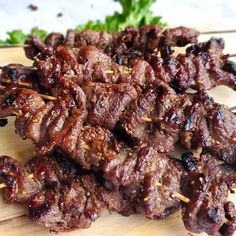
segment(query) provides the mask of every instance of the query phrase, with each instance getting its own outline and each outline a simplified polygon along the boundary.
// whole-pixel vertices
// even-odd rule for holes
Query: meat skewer
[[[203,35],[212,34],[210,35],[214,34],[218,34],[229,33],[236,33],[236,30],[232,29],[234,30],[221,30],[211,31],[207,31],[199,32],[200,36],[201,34]],[[0,48],[4,48],[19,47],[29,47],[32,45],[22,44],[16,44],[12,45],[12,44],[10,45],[4,45],[0,47]]]
[[[213,102],[208,96],[190,95],[178,95],[170,88],[165,84],[160,84],[157,88],[148,90],[147,92],[138,97],[133,87],[126,84],[120,84],[116,85],[95,83],[87,83],[83,90],[86,95],[82,94],[82,96],[87,96],[87,105],[79,105],[85,108],[88,113],[88,123],[94,126],[99,126],[113,131],[117,123],[120,123],[122,129],[129,135],[139,141],[145,142],[154,147],[160,152],[166,153],[172,149],[174,144],[178,141],[180,135],[180,140],[186,148],[196,148],[204,146],[210,147],[217,146],[224,147],[229,143],[234,142],[235,138],[234,129],[235,131],[235,115],[224,107]],[[225,135],[224,139],[210,127],[215,127],[215,130],[222,129],[226,131],[229,135]],[[106,103],[107,105],[106,109],[99,113],[94,109],[99,109],[99,104]],[[62,94],[55,104],[47,105],[45,107],[55,106],[56,111],[57,103],[60,104],[60,97],[66,96]],[[89,98],[95,96],[100,98],[90,104],[91,98]],[[19,89],[12,93],[22,93],[22,96],[25,96],[23,90]],[[109,102],[104,101],[116,101],[116,103],[111,103],[112,108],[109,108]],[[137,98],[129,105],[126,103],[132,101],[131,96]],[[221,116],[216,115],[219,109],[222,114]],[[40,110],[34,114],[37,116],[41,114]],[[19,105],[17,110],[12,111],[19,113],[20,108]],[[43,144],[48,138],[42,138]],[[2,112],[7,108],[3,105]],[[200,117],[194,120],[190,117]],[[170,124],[172,117],[176,117]],[[156,121],[160,126],[155,126]],[[78,102],[81,103],[81,97]],[[228,130],[227,126],[232,128]],[[26,133],[23,129],[21,132]],[[114,109],[115,105],[118,108]],[[31,140],[31,135],[28,136]],[[27,110],[32,108],[28,107]],[[108,121],[107,117],[110,117]],[[37,136],[41,136],[39,133]]]
[[[200,32],[200,34],[217,34],[232,33],[236,33],[236,30],[234,29],[230,30],[223,30],[209,31]]]
[[[172,196],[177,198],[182,201],[186,203],[189,203],[190,201],[190,199],[179,193],[173,193]],[[2,189],[6,187],[7,185],[4,183],[0,183],[0,189]],[[167,188],[164,186],[162,186],[164,185],[158,182],[156,182],[156,185],[159,187]],[[28,178],[32,179],[34,176],[33,174],[29,174],[28,177]]]
[[[231,169],[235,168],[236,115],[227,108],[216,103],[204,91],[220,84],[226,84],[234,88],[235,84],[235,66],[222,51],[224,42],[220,39],[212,39],[204,43],[194,44],[186,50],[186,55],[173,56],[171,46],[181,46],[196,42],[197,32],[184,28],[162,31],[152,25],[141,29],[129,28],[111,37],[106,33],[86,31],[76,35],[74,31],[68,31],[66,38],[60,34],[52,34],[43,42],[34,37],[27,41],[33,46],[26,49],[26,55],[34,61],[34,69],[16,65],[2,68],[2,84],[7,84],[0,92],[0,117],[4,118],[13,114],[17,115],[15,123],[16,131],[23,138],[30,138],[35,145],[35,159],[32,166],[19,173],[26,180],[18,189],[26,189],[33,184],[30,192],[19,191],[19,196],[12,192],[12,182],[17,181],[17,174],[11,174],[18,169],[9,158],[0,158],[0,177],[1,181],[0,188],[5,188],[6,198],[12,201],[24,202],[38,188],[35,182],[42,171],[49,174],[56,171],[43,171],[54,166],[54,161],[60,162],[62,155],[70,170],[69,176],[62,168],[57,174],[66,173],[56,184],[46,184],[49,188],[32,198],[37,202],[30,202],[30,214],[33,220],[56,231],[84,226],[63,218],[64,212],[59,212],[59,218],[53,219],[48,227],[41,215],[36,213],[37,219],[33,216],[38,208],[38,198],[44,197],[49,200],[46,204],[57,208],[57,197],[62,200],[60,193],[68,195],[69,186],[74,186],[74,177],[67,179],[74,172],[69,163],[73,162],[79,167],[78,182],[84,187],[72,189],[75,193],[82,193],[85,186],[82,182],[83,172],[95,185],[93,195],[98,201],[98,209],[88,216],[81,214],[90,220],[88,224],[99,216],[104,201],[111,209],[126,215],[141,211],[147,218],[164,218],[179,208],[182,200],[183,218],[186,228],[194,232],[206,232],[213,235],[219,233],[230,235],[234,230],[235,220],[229,210],[233,205],[225,200],[228,192],[235,180],[235,173],[227,170],[219,171],[216,159],[222,159]],[[168,153],[178,141],[187,149],[200,147],[204,149],[199,160],[188,155],[184,156],[182,162],[171,158]],[[120,205],[109,205],[109,195],[119,199]],[[182,92],[189,87],[197,89],[196,95]],[[51,96],[53,100],[45,101],[41,95]],[[61,229],[52,222],[62,222]],[[59,208],[67,211],[62,203]],[[83,195],[79,194],[81,199],[88,199]],[[161,57],[156,55],[159,50]],[[91,36],[96,37],[91,42]],[[41,166],[37,172],[37,165]],[[220,200],[216,196],[223,196]]]
[[[62,219],[57,209],[57,204],[64,207],[69,199],[70,207],[81,206],[81,198],[84,199],[81,190],[76,187],[70,195],[70,191],[63,191],[75,187],[74,180],[86,176],[93,176],[92,173],[83,172],[72,162],[68,162],[68,160],[58,156],[57,158],[44,156],[35,158],[30,161],[27,169],[31,170],[34,174],[34,179],[28,179],[26,170],[16,161],[8,157],[0,157],[0,171],[6,173],[1,176],[7,183],[6,199],[10,202],[17,202],[29,205],[29,215],[30,219],[37,223],[46,227],[53,231],[61,231],[68,230],[67,226],[71,228],[73,224],[66,224],[67,220],[71,221],[71,218],[66,218],[63,225],[55,223]],[[224,235],[233,235],[231,224],[234,224],[234,212],[229,216],[230,209],[235,208],[232,202],[227,201],[228,189],[227,185],[231,185],[236,182],[236,177],[235,173],[231,173],[226,169],[221,169],[212,158],[207,153],[202,153],[200,159],[194,157],[189,153],[185,153],[182,158],[183,163],[189,173],[184,179],[182,187],[186,193],[194,199],[182,205],[183,220],[187,229],[195,233],[206,232],[212,235],[219,231]],[[97,208],[97,213],[106,205],[110,211],[115,211],[123,215],[129,215],[135,212],[129,208],[133,208],[132,203],[128,202],[124,205],[125,201],[122,195],[124,193],[110,191],[105,188],[98,182],[95,193],[92,187],[85,189],[91,193],[86,195],[87,197],[96,194],[98,200],[104,202],[102,205],[90,205],[90,211]],[[53,201],[49,201],[42,215],[38,210],[39,206],[42,210],[44,201],[38,201],[41,196],[47,202],[51,197],[54,192],[62,194],[60,203]],[[74,190],[79,194],[80,202],[70,201],[70,196],[76,197]],[[48,221],[48,218],[43,216],[50,214],[53,208],[55,216]],[[86,217],[94,221],[100,214],[93,214],[94,218],[86,214]],[[77,214],[80,212],[67,210],[67,214]],[[76,228],[84,227],[84,225],[76,221],[74,223],[79,223]],[[118,205],[113,202],[118,200],[124,202]],[[96,176],[88,179],[96,182]],[[89,182],[85,182],[81,186],[86,187]],[[110,195],[112,203],[108,200]],[[210,182],[213,177],[214,182]],[[63,198],[64,193],[67,197]],[[217,217],[217,221],[213,220]]]
[[[174,197],[184,200],[182,201],[187,201],[189,200],[183,197],[185,196],[182,196],[182,195],[178,193],[174,193],[173,196],[176,196]],[[94,143],[92,147],[91,147],[87,144],[83,144],[85,150],[89,151],[91,151],[89,150],[93,148],[94,150]],[[156,182],[157,186],[163,186],[162,184],[157,181]],[[19,119],[22,119],[23,114],[22,113],[19,117]],[[27,102],[26,104],[27,110],[29,107],[27,106]],[[101,144],[98,144],[98,148],[100,145]],[[88,155],[92,155],[92,153],[88,152],[91,153]],[[33,106],[36,107],[38,106]],[[77,136],[79,133],[78,131],[78,133]],[[68,137],[67,139],[69,139]],[[35,98],[35,95],[34,96]]]
[[[144,89],[154,83],[159,79],[182,91],[191,88],[200,91],[204,91],[220,85],[225,85],[235,89],[236,85],[235,73],[236,68],[235,63],[228,61],[228,55],[224,55],[222,51],[224,44],[223,39],[212,39],[206,42],[194,45],[188,48],[185,55],[180,54],[176,57],[170,54],[161,57],[151,54],[145,58],[135,57],[131,59],[127,65],[120,65],[115,62],[113,58],[93,47],[89,46],[85,46],[79,49],[74,52],[71,48],[63,46],[55,46],[55,51],[48,56],[45,51],[39,54],[39,59],[33,63],[38,69],[36,74],[34,74],[34,79],[29,77],[27,82],[32,81],[37,79],[39,83],[45,87],[50,89],[63,77],[65,83],[69,75],[71,80],[78,85],[80,85],[87,81],[110,83],[114,83],[129,82],[139,86]],[[17,75],[25,82],[21,73],[17,73],[17,65],[14,70],[11,65],[9,68],[5,67],[2,71],[2,77],[6,79],[11,79],[11,73],[15,72],[15,81],[20,80]]]

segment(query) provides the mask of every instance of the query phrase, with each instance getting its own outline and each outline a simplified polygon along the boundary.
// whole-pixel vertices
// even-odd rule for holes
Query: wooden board
[[[179,212],[165,220],[157,221],[149,220],[140,215],[135,216],[125,217],[115,214],[109,215],[109,212],[104,212],[101,218],[94,223],[91,228],[83,230],[78,230],[68,233],[61,233],[60,236],[74,236],[78,235],[83,236],[89,236],[93,235],[100,236],[129,236],[136,235],[134,236],[180,235],[188,235],[188,234],[183,225],[181,218],[181,212]],[[26,211],[24,208],[15,204],[9,205],[5,203],[0,193],[0,236],[40,236],[42,235],[47,236],[52,235],[45,230],[29,221],[25,215]],[[9,120],[9,125],[0,129],[0,155],[4,154],[9,155],[23,162],[30,158],[32,154],[33,147],[30,141],[23,141],[15,134],[13,125],[14,117]],[[5,65],[9,63],[21,63],[25,65],[29,65],[32,63],[24,57],[23,49],[0,49],[0,65]],[[231,89],[221,86],[208,92],[214,97],[216,101],[231,106],[236,105],[236,95]],[[234,38],[236,38],[236,34],[232,34],[228,35],[223,35],[226,40],[226,52],[236,53],[236,45],[234,42]],[[205,40],[211,36],[202,36],[201,39]],[[236,196],[231,196],[232,200],[236,203]]]

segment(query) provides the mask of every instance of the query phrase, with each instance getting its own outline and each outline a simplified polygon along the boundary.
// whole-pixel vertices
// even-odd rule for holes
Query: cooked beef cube
[[[90,30],[85,30],[81,32],[76,34],[75,46],[78,47],[84,46],[86,45],[91,46],[95,46],[100,49],[104,49],[111,43],[112,39],[112,35],[109,34],[103,31],[98,32]]]
[[[222,148],[217,148],[213,147],[207,148],[207,150],[219,159],[223,161],[228,164],[233,165],[231,166],[236,166],[236,143],[232,143]]]
[[[150,89],[145,93],[139,96],[127,109],[124,114],[121,122],[123,127],[129,135],[137,139],[142,142],[145,142],[154,147],[160,152],[167,152],[173,149],[173,146],[178,140],[180,128],[184,121],[184,111],[185,107],[191,104],[187,96],[180,96],[175,93],[176,92],[164,83],[160,83],[155,89],[153,88]]]
[[[182,173],[182,169],[178,163],[163,155],[159,154],[153,147],[144,146],[142,147],[137,147],[132,150],[128,149],[118,155],[110,160],[106,158],[103,170],[104,172],[104,177],[107,182],[106,184],[112,189],[117,187],[122,188],[126,197],[134,203],[138,211],[143,212],[144,215],[149,218],[163,218],[167,216],[177,209],[179,208],[180,201],[172,196],[176,192],[180,192],[180,180]]]
[[[109,129],[113,129],[118,121],[120,116],[125,109],[137,96],[137,92],[133,86],[127,83],[114,84],[110,84],[96,83],[89,82],[82,86],[87,96],[88,101],[87,106],[89,114],[88,118],[91,125],[99,125]]]
[[[5,192],[5,199],[9,202],[16,202],[20,203],[27,204],[27,203],[32,195],[36,193],[42,189],[42,184],[36,180],[32,179],[28,176],[29,174],[23,165],[19,162],[7,156],[1,156],[0,159],[0,182],[5,184],[6,185]]]
[[[29,89],[18,88],[16,89],[12,89],[6,90],[4,94],[0,96],[0,117],[3,118],[11,115],[15,113],[16,114],[23,114],[32,113],[36,111],[38,109],[45,104],[43,100],[37,92],[33,90]]]

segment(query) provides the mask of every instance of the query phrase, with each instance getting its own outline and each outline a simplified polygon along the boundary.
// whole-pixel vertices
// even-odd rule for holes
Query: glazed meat
[[[214,156],[228,164],[234,166],[236,166],[236,143],[234,142],[222,148],[206,148],[208,152],[209,152]]]
[[[156,148],[160,152],[167,152],[173,149],[173,145],[178,141],[179,137],[179,133],[185,119],[184,111],[186,107],[191,105],[191,102],[188,96],[183,95],[179,95],[165,83],[161,83],[155,88],[150,88],[147,92],[143,94],[131,104],[124,114],[121,120],[121,125],[129,135],[137,139],[138,140],[143,141]]]
[[[180,192],[180,179],[182,175],[182,169],[178,162],[171,159],[167,156],[159,154],[154,148],[146,146],[141,146],[139,147],[135,147],[133,150],[127,149],[122,152],[111,160],[107,159],[105,160],[104,171],[104,177],[107,183],[106,184],[111,188],[115,188],[118,186],[122,187],[124,193],[136,206],[139,211],[143,213],[147,218],[158,219],[166,217],[179,208],[180,201],[173,196],[175,192]]]
[[[14,89],[4,90],[2,95],[0,95],[0,117],[3,118],[9,116],[13,114],[22,114],[26,115],[30,113],[34,112],[38,109],[43,105],[44,105],[44,102],[40,95],[35,91],[30,89],[18,88],[19,89]]]
[[[123,31],[113,34],[109,34],[105,32],[98,32],[90,30],[86,30],[81,32],[77,32],[73,30],[68,30],[67,34],[65,38],[59,33],[52,33],[46,38],[44,42],[36,36],[30,37],[26,42],[32,46],[25,49],[26,55],[28,58],[32,59],[40,52],[45,51],[46,46],[51,48],[58,45],[70,46],[71,47],[94,46],[102,50],[106,51],[111,55],[121,55],[129,52],[130,55],[138,51],[143,54],[149,52],[153,52],[156,48],[166,46],[184,46],[190,43],[196,43],[199,32],[193,29],[187,28],[183,26],[171,29],[164,29],[159,27],[155,25],[149,25],[147,26],[143,26],[139,28],[132,27],[128,27]]]
[[[147,60],[153,68],[157,77],[166,82],[174,85],[177,89],[181,90],[185,90],[189,88],[192,88],[199,91],[203,91],[208,90],[219,85],[225,85],[230,87],[235,90],[236,86],[235,72],[233,66],[229,67],[227,66],[229,63],[228,59],[228,55],[223,54],[224,43],[223,39],[213,38],[206,42],[193,45],[186,49],[186,54],[180,54],[176,57],[170,55],[166,58],[161,58],[155,55],[151,55]]]
[[[114,128],[120,116],[125,109],[137,96],[137,92],[133,86],[127,83],[122,83],[117,85],[93,83],[88,83],[83,86],[83,88],[87,96],[88,101],[87,106],[89,114],[89,123],[93,125],[99,125],[105,128],[112,129]]]
[[[223,154],[219,158],[229,163],[234,163],[234,149],[236,130],[236,117],[234,113],[233,113],[223,105],[218,104],[214,102],[212,98],[209,97],[205,94],[198,94],[193,96],[193,105],[187,109],[186,116],[186,120],[180,135],[182,144],[187,148],[191,148],[206,147],[214,153]]]
[[[200,91],[208,90],[219,85],[225,85],[235,89],[235,67],[234,63],[228,60],[228,55],[223,54],[224,43],[222,39],[213,38],[208,41],[203,43],[195,44],[186,49],[186,53],[174,56],[170,47],[162,47],[161,52],[161,57],[153,53],[145,56],[133,56],[130,58],[125,57],[127,62],[123,65],[118,61],[101,50],[93,46],[83,46],[79,48],[72,48],[68,46],[56,44],[53,48],[50,48],[50,53],[46,52],[41,52],[37,57],[33,64],[37,67],[37,75],[34,79],[30,77],[33,85],[37,91],[41,90],[50,93],[48,90],[53,88],[59,84],[64,87],[68,86],[67,83],[73,83],[73,85],[81,85],[85,82],[89,81],[107,83],[119,83],[126,82],[135,84],[140,86],[144,89],[159,80],[161,80],[171,85],[177,90],[183,91],[190,88]],[[22,75],[17,73],[18,69],[9,71],[6,66],[3,76],[8,77],[12,81],[21,81]]]
[[[15,202],[26,204],[29,200],[32,195],[42,190],[42,184],[36,180],[29,178],[28,173],[26,169],[22,164],[15,160],[7,156],[1,156],[0,159],[0,182],[4,184],[5,184],[6,188],[4,189],[5,191],[5,198],[8,203]]]
[[[1,165],[1,179],[6,185],[6,199],[11,202],[15,201],[28,205],[29,217],[32,221],[49,229],[54,232],[67,231],[78,228],[88,228],[100,215],[102,210],[105,206],[101,196],[106,194],[108,203],[110,197],[115,195],[118,200],[118,193],[111,193],[98,183],[95,176],[91,173],[83,171],[79,166],[72,161],[62,156],[45,156],[32,159],[29,164],[25,167],[18,162],[11,158],[6,156],[0,157]],[[112,205],[120,206],[117,211],[123,210],[123,206],[121,202]],[[28,177],[28,173],[33,173],[33,180]],[[110,209],[114,210],[111,206]]]
[[[6,118],[12,115],[16,116],[15,127],[18,134],[24,139],[33,140],[35,157],[25,166],[7,156],[0,157],[0,188],[5,188],[5,197],[8,202],[18,202],[27,206],[30,220],[55,232],[67,231],[79,228],[86,228],[101,215],[102,209],[106,207],[111,212],[116,212],[125,216],[140,213],[151,219],[163,219],[179,209],[182,201],[183,219],[186,229],[194,233],[204,232],[213,235],[233,235],[236,228],[236,211],[233,203],[227,200],[229,193],[236,184],[235,158],[236,128],[236,117],[234,112],[225,106],[217,103],[207,95],[206,91],[219,85],[225,85],[235,90],[236,65],[223,52],[224,40],[214,38],[202,43],[197,43],[198,31],[183,27],[163,29],[155,25],[139,27],[128,27],[124,31],[111,34],[88,30],[79,33],[69,29],[65,37],[60,33],[51,33],[44,41],[35,35],[27,39],[26,56],[33,60],[33,66],[28,67],[18,64],[11,64],[1,68],[0,89],[0,118]],[[175,150],[177,144],[188,150],[202,148],[201,158],[196,158],[190,153],[184,153],[180,161],[178,156],[169,152]],[[181,47],[190,44],[184,54],[173,55],[174,46]],[[7,119],[1,119],[0,126],[6,125]]]
[[[235,211],[233,203],[227,201],[229,190],[229,183],[226,179],[230,177],[226,173],[222,173],[217,163],[211,155],[203,153],[202,152],[201,157],[196,166],[196,169],[188,170],[190,171],[186,179],[185,178],[184,194],[192,200],[188,203],[183,205],[183,219],[186,229],[192,232],[197,233],[205,232],[210,235],[218,235],[220,231],[224,235],[232,235],[233,231],[231,231],[234,224]],[[231,177],[231,184],[236,184],[236,176],[235,176],[233,181]],[[191,153],[189,158],[191,160]]]

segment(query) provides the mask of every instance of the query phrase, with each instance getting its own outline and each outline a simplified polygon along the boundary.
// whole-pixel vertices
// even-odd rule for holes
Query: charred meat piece
[[[52,53],[52,48],[47,46],[46,43],[47,39],[45,42],[38,36],[32,36],[28,37],[25,43],[31,47],[26,47],[24,48],[26,57],[32,60],[37,56],[39,52],[45,53],[47,55],[51,55]]]
[[[40,96],[36,91],[29,89],[17,88],[15,89],[8,89],[1,95],[0,96],[0,118],[4,118],[13,114],[26,114],[33,113],[38,109],[45,104],[43,100]]]
[[[156,79],[154,71],[150,64],[146,61],[142,59],[138,58],[134,58],[129,61],[130,70],[130,76],[126,76],[125,80],[123,81],[121,80],[124,78],[120,77],[119,81],[126,82],[127,82],[140,86],[144,89],[150,87],[154,82],[155,84]],[[129,70],[127,71],[126,69],[126,73],[129,72]]]
[[[115,211],[125,215],[129,215],[135,213],[135,208],[129,201],[125,199],[120,191],[111,191],[103,187],[98,180],[98,176],[90,171],[83,170],[80,166],[60,152],[57,151],[48,156],[35,157],[24,167],[21,163],[9,157],[4,156],[0,157],[0,181],[6,184],[6,199],[10,202],[18,202],[24,204],[28,207],[29,212],[28,216],[34,222],[45,227],[54,232],[67,231],[80,228],[88,228],[101,214],[102,210],[106,205],[110,212]],[[33,175],[33,179],[28,177],[29,172]]]
[[[119,65],[115,62],[112,59],[112,58],[97,48],[92,46],[82,46],[78,51],[78,62],[84,66],[83,71],[83,80],[86,81],[91,81],[107,83],[108,82],[116,83],[116,82],[124,80],[128,77],[129,77],[129,71],[127,67]]]
[[[103,164],[104,160],[108,159],[112,160],[116,155],[118,155],[124,145],[116,140],[114,135],[109,131],[98,126],[93,127],[93,126],[86,125],[82,129],[80,134],[77,140],[76,147],[76,155],[72,156],[82,167],[86,169],[90,169],[94,167],[101,169]]]
[[[46,189],[45,193],[39,193],[34,195],[31,200],[29,206],[29,217],[32,221],[49,229],[54,232],[67,231],[80,228],[86,228],[90,227],[91,223],[97,219],[101,215],[101,210],[104,206],[104,204],[99,198],[96,192],[97,188],[96,183],[94,177],[87,175],[76,178],[67,185],[63,185],[58,192],[50,188]]]
[[[213,147],[207,148],[207,151],[211,153],[212,155],[217,157],[219,159],[230,165],[235,166],[236,166],[236,143],[232,143],[222,148],[217,148]]]
[[[193,44],[197,43],[197,39],[200,33],[197,31],[193,29],[181,26],[179,27],[167,29],[163,32],[163,35],[160,41],[159,46],[176,46],[181,47],[185,46],[190,43]]]
[[[154,88],[149,89],[146,93],[139,96],[126,110],[121,120],[121,125],[130,136],[140,141],[145,142],[154,147],[160,152],[167,152],[173,149],[173,146],[178,140],[180,128],[185,120],[184,111],[185,107],[191,105],[191,103],[188,97],[184,95],[177,95],[174,90],[164,83],[161,83]]]
[[[210,235],[216,235],[225,230],[230,232],[232,223],[233,217],[231,217],[233,209],[230,214],[229,207],[226,206],[230,204],[227,200],[229,190],[228,185],[227,178],[229,178],[226,173],[222,173],[221,170],[212,156],[208,154],[202,153],[199,161],[197,164],[197,169],[189,172],[185,181],[185,186],[183,187],[185,196],[187,196],[191,199],[189,203],[183,205],[183,219],[186,229],[192,232],[197,233],[205,232]],[[236,182],[236,177],[234,180],[234,185]],[[226,233],[222,235],[233,235],[231,234],[226,234]]]
[[[81,32],[77,32],[69,29],[65,38],[59,33],[53,33],[48,35],[44,42],[36,36],[33,36],[27,39],[26,43],[32,46],[25,48],[26,55],[29,59],[33,59],[40,52],[44,52],[49,53],[55,45],[60,45],[73,47],[94,46],[102,50],[104,50],[111,55],[115,56],[117,55],[122,56],[142,54],[154,52],[153,51],[157,48],[165,46],[184,46],[190,43],[196,43],[199,32],[193,29],[182,27],[164,30],[156,25],[149,25],[138,28],[132,27],[128,27],[123,31],[117,33],[111,34],[104,32],[98,32],[90,30],[86,30]]]
[[[100,187],[95,178],[92,174],[85,173],[71,160],[57,155],[57,157],[51,156],[38,157],[31,160],[29,164],[25,167],[18,162],[8,157],[1,157],[1,163],[0,167],[1,173],[1,179],[6,185],[6,199],[11,202],[16,201],[27,205],[29,212],[29,218],[36,223],[45,227],[55,232],[72,230],[76,228],[86,228],[90,226],[92,222],[96,220],[100,216],[102,208],[106,205],[103,202],[100,197],[100,192],[104,190]],[[28,171],[33,174],[33,179],[28,178]]]
[[[5,184],[6,185],[5,192],[5,198],[9,203],[12,202],[16,202],[26,204],[32,196],[32,195],[36,193],[42,189],[42,184],[36,180],[29,177],[29,173],[21,163],[7,156],[1,156],[0,159],[0,182]]]
[[[113,34],[113,42],[106,48],[106,52],[119,62],[120,60],[121,64],[128,64],[128,60],[133,57],[143,57],[147,54],[152,54],[155,50],[157,51],[164,47],[169,46],[185,46],[190,43],[196,43],[199,32],[193,29],[183,27],[179,27],[171,29],[164,29],[159,27],[155,25],[149,25],[138,28],[132,27],[128,27],[123,31]]]
[[[88,118],[91,125],[99,125],[105,128],[112,129],[114,128],[120,116],[125,109],[137,96],[137,92],[135,88],[130,84],[126,83],[114,84],[107,84],[87,82],[83,87],[84,90],[87,96],[88,101],[87,106],[89,114]]]
[[[194,148],[203,147],[207,149],[214,154],[220,159],[230,164],[234,165],[235,161],[235,151],[236,123],[236,117],[234,113],[233,113],[223,105],[214,102],[212,98],[209,97],[205,94],[198,94],[193,96],[193,105],[188,108],[185,115],[186,119],[180,134],[181,141],[185,148]]]
[[[45,87],[41,85],[41,82],[38,77],[37,74],[36,70],[32,67],[27,67],[23,65],[19,64],[10,64],[3,67],[1,73],[0,78],[0,84],[2,84],[7,87],[29,87],[43,94],[48,94],[49,92]]]
[[[127,198],[134,203],[138,211],[143,213],[146,217],[156,219],[165,218],[177,209],[178,209],[180,203],[178,199],[174,198],[172,194],[176,192],[180,192],[180,180],[182,173],[182,169],[176,161],[172,160],[166,156],[159,154],[154,148],[146,146],[141,147],[136,147],[133,149],[126,149],[114,158],[112,160],[106,159],[103,171],[107,186],[111,188],[121,188]]]
[[[228,66],[228,55],[224,55],[223,52],[224,45],[222,39],[213,38],[206,42],[193,45],[186,49],[186,54],[180,54],[176,57],[170,56],[167,58],[161,58],[157,56],[153,55],[148,56],[147,60],[153,68],[157,77],[166,82],[172,84],[179,90],[185,90],[189,88],[192,88],[199,91],[203,91],[208,90],[219,85],[225,85],[230,87],[235,90],[236,88],[236,83],[235,74],[233,69],[228,69],[227,64]]]
[[[37,67],[37,75],[44,87],[49,88],[51,88],[55,86],[58,82],[61,76],[62,77],[69,78],[75,82],[75,83],[80,84],[81,82],[82,69],[81,65],[78,64],[77,57],[77,53],[75,53],[70,47],[60,46],[62,45],[58,45],[53,48],[53,53],[49,55],[48,54],[40,53],[38,57],[39,57],[39,60],[35,60],[33,65]]]
[[[73,32],[75,33],[75,42],[74,46],[76,47],[89,46],[94,46],[100,49],[104,49],[110,44],[111,44],[113,38],[112,35],[107,33],[103,31],[98,32],[96,31],[89,30],[85,30],[79,33],[77,32]]]
[[[25,66],[21,64],[10,64],[8,65],[3,67],[1,73],[1,78],[9,79],[10,78],[13,84],[19,84],[17,83],[23,81],[27,82],[29,79],[30,83],[32,81],[32,77],[36,76],[36,71],[29,67],[28,68]]]

